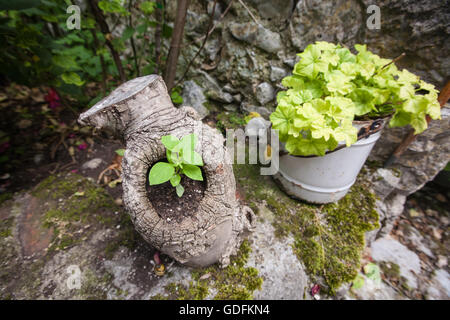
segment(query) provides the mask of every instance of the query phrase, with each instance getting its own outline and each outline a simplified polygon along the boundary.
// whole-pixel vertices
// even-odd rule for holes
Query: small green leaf
[[[145,1],[140,4],[140,8],[144,14],[149,15],[153,13],[155,9],[157,3],[149,1]]]
[[[175,104],[179,105],[183,103],[183,99],[180,94],[176,91],[172,91],[171,96],[172,102]]]
[[[200,154],[194,151],[188,150],[187,152],[183,152],[183,157],[182,155],[183,161],[183,163],[188,164],[190,164],[198,166],[203,166],[203,163],[202,158]]]
[[[66,83],[69,84],[73,84],[77,86],[80,86],[84,84],[84,81],[82,81],[78,74],[74,72],[66,72],[61,75],[62,80]]]
[[[136,27],[136,32],[137,30],[138,34],[143,34],[147,31],[148,25],[147,23],[143,23],[141,24]]]
[[[194,165],[186,164],[183,167],[182,171],[185,175],[193,180],[202,181],[203,181],[202,173],[200,168]]]
[[[115,150],[115,153],[120,156],[124,156],[125,149],[119,149]]]
[[[179,144],[172,149],[172,151],[177,152],[182,152],[186,153],[193,152],[197,143],[197,135],[193,133],[192,134],[186,135],[182,137]]]
[[[367,278],[371,279],[373,281],[378,284],[381,283],[380,269],[376,264],[372,263],[368,263],[363,269],[365,274]]]
[[[359,289],[363,287],[364,285],[365,280],[363,275],[360,274],[359,273],[353,281],[352,289]]]
[[[127,13],[126,9],[121,5],[120,0],[102,0],[98,2],[98,7],[103,11],[106,13],[119,13],[123,14]]]
[[[129,27],[126,27],[122,34],[122,40],[125,41],[131,38],[133,35],[135,31],[135,29],[128,26]]]
[[[184,194],[184,187],[180,184],[179,183],[176,187],[176,192],[179,198],[180,197]]]
[[[150,185],[154,185],[161,184],[168,181],[173,175],[175,171],[174,167],[172,164],[164,162],[159,162],[152,166],[152,167],[149,174],[149,181]]]
[[[170,182],[173,187],[174,187],[178,186],[181,180],[181,176],[179,174],[175,174],[170,178]]]
[[[166,148],[167,149],[173,151],[176,146],[180,143],[180,140],[176,137],[172,135],[166,135],[161,138],[161,141]]]

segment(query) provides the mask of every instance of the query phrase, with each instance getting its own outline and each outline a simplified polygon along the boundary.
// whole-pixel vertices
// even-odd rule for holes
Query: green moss
[[[110,287],[112,282],[114,278],[111,273],[107,272],[101,277],[97,276],[94,272],[89,269],[84,271],[82,285],[80,289],[80,294],[82,299],[89,300],[104,300],[107,298],[106,289]]]
[[[408,280],[400,274],[400,267],[396,264],[392,262],[388,262],[382,261],[379,264],[381,270],[386,280],[395,286],[401,291],[405,294],[407,295],[410,293],[411,289],[408,284]]]
[[[73,234],[84,226],[94,224],[103,224],[112,227],[116,219],[114,219],[113,212],[118,209],[110,195],[102,188],[97,185],[93,182],[79,175],[73,174],[68,174],[64,175],[54,175],[47,178],[35,187],[32,193],[37,198],[46,200],[46,206],[45,211],[42,217],[42,226],[46,228],[53,228],[54,232],[52,243],[49,248],[50,251],[59,250],[63,250],[77,243],[80,240]],[[85,237],[87,230],[84,234]]]
[[[245,126],[246,123],[244,118],[241,114],[234,112],[226,112],[226,111],[218,114],[216,117],[217,122],[216,125],[219,130],[224,133],[226,129],[236,129]]]
[[[7,200],[12,199],[13,195],[12,193],[8,192],[0,194],[0,205]]]
[[[373,169],[373,170],[384,167],[383,166],[383,162],[378,160],[367,160],[365,164],[369,169]]]
[[[222,270],[216,265],[207,268],[194,270],[191,274],[193,279],[188,286],[171,282],[165,289],[168,296],[156,295],[151,299],[167,299],[190,300],[198,300],[205,299],[209,293],[209,288],[213,288],[216,293],[213,299],[224,300],[247,300],[252,299],[254,291],[261,288],[262,282],[262,278],[258,276],[258,271],[254,268],[245,266],[247,262],[251,249],[248,241],[244,241],[241,246],[237,255],[231,258],[230,265]]]
[[[156,294],[158,295],[155,295],[151,297],[150,296],[150,300],[168,300],[168,297],[161,294]]]
[[[167,299],[188,300],[201,300],[205,299],[208,294],[208,286],[206,281],[196,281],[195,284],[192,280],[189,284],[189,288],[182,285],[174,283],[171,283],[165,288],[168,294]]]
[[[107,259],[111,259],[116,251],[121,246],[127,247],[128,249],[133,250],[136,246],[140,236],[136,231],[128,214],[122,214],[120,222],[120,234],[115,240],[108,243],[105,249],[105,256]]]
[[[234,165],[234,169],[237,180],[245,193],[246,199],[252,207],[257,208],[262,204],[269,208],[274,214],[273,224],[276,236],[284,237],[290,234],[295,238],[293,249],[300,261],[304,264],[309,275],[318,282],[324,283],[330,294],[334,294],[335,290],[343,283],[351,281],[356,275],[360,267],[361,254],[365,245],[365,232],[378,228],[378,215],[375,209],[375,195],[369,191],[369,187],[359,180],[345,197],[338,202],[319,206],[297,201],[290,198],[282,192],[270,177],[260,175],[258,165],[243,165]]]
[[[12,227],[14,219],[12,218],[9,218],[2,220],[0,224],[0,238],[4,238],[8,237],[12,235]]]

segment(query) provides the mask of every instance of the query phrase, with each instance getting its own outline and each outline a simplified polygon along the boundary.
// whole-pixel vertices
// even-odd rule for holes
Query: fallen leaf
[[[415,218],[413,217],[418,217],[419,215],[418,211],[414,209],[410,209],[409,212],[410,217]]]
[[[203,275],[198,279],[201,280],[205,280],[211,277],[211,273],[207,273]]]

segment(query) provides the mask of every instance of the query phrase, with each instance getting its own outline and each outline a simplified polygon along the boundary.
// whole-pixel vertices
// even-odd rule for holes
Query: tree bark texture
[[[151,75],[131,80],[121,85],[109,95],[79,117],[80,124],[93,126],[123,139],[127,145],[122,164],[123,172],[123,196],[124,204],[131,217],[136,229],[151,245],[180,262],[189,266],[202,267],[218,262],[224,266],[228,265],[230,255],[234,253],[240,244],[242,236],[253,229],[256,218],[250,208],[240,206],[236,198],[235,180],[229,154],[224,145],[224,137],[217,131],[202,123],[194,109],[190,107],[174,108],[164,82],[159,75]],[[204,164],[203,169],[207,185],[204,196],[195,214],[190,217],[186,217],[179,223],[162,219],[153,208],[146,191],[148,169],[155,163],[167,157],[165,148],[161,142],[161,136],[171,134],[179,138],[194,132],[198,133],[198,142],[195,150],[202,155]]]

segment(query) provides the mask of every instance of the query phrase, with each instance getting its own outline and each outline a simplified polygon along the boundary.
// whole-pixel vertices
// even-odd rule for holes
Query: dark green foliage
[[[118,67],[112,58],[111,49],[106,45],[109,40],[115,51],[121,55],[121,62],[127,78],[153,73],[155,69],[154,54],[155,44],[148,40],[153,38],[153,31],[158,22],[154,21],[154,11],[157,6],[155,1],[143,1],[138,6],[134,0],[121,1],[113,0],[102,0],[97,3],[105,18],[127,25],[120,37],[102,33],[98,22],[90,12],[87,0],[80,9],[80,29],[69,30],[67,22],[75,11],[66,12],[72,1],[60,0],[18,0],[10,1],[0,0],[0,42],[2,46],[0,53],[0,82],[14,82],[30,86],[44,85],[55,88],[59,93],[73,97],[84,106],[89,102],[90,106],[118,85]],[[168,27],[163,22],[162,37],[169,37]],[[133,47],[132,53],[124,49]],[[111,32],[114,26],[110,26]]]

